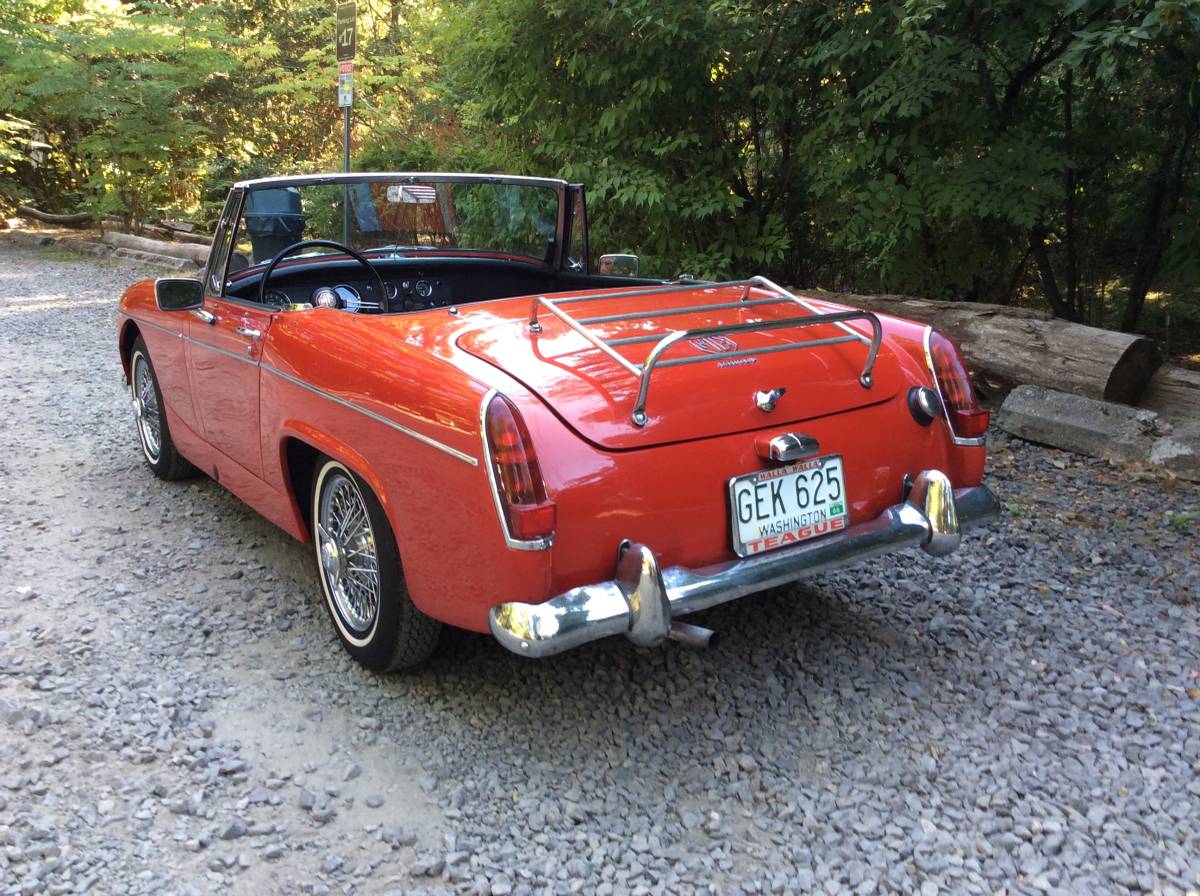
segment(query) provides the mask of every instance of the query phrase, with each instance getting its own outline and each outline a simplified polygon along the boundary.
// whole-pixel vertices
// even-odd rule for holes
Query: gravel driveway
[[[621,638],[538,663],[510,655],[486,637],[451,632],[433,661],[417,673],[378,677],[360,670],[339,649],[321,603],[308,552],[207,479],[163,484],[143,468],[115,352],[114,307],[121,288],[144,273],[127,265],[0,247],[0,893],[498,893],[1083,892],[1200,891],[1200,489],[1156,478],[1139,479],[1086,459],[993,437],[990,479],[1010,513],[947,562],[912,553],[707,612],[722,643],[704,655],[674,646],[640,651]]]

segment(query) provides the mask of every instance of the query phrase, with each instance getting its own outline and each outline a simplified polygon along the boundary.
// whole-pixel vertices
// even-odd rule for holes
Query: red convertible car
[[[433,649],[442,623],[487,633],[516,654],[541,658],[614,633],[646,646],[668,638],[703,646],[713,632],[679,620],[687,614],[802,577],[912,546],[940,556],[957,549],[962,529],[996,514],[996,499],[982,483],[987,423],[956,347],[926,326],[796,295],[760,276],[726,283],[637,278],[635,256],[604,256],[592,270],[583,187],[552,179],[457,174],[345,174],[248,180],[231,188],[201,280],[163,279],[134,284],[119,301],[119,345],[146,463],[163,480],[205,472],[294,537],[312,543],[316,571],[337,635],[356,660],[379,671],[420,663]]]

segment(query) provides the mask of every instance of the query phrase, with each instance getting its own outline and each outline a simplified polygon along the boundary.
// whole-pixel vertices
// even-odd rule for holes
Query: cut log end
[[[1129,343],[1125,350],[1118,358],[1114,364],[1104,388],[1103,398],[1107,401],[1133,405],[1137,404],[1156,370],[1161,366],[1163,359],[1158,346],[1149,338],[1139,337]]]

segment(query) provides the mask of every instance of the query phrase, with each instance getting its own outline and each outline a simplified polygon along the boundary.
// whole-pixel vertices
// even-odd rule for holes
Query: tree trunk
[[[1075,320],[1074,310],[1064,299],[1058,286],[1050,257],[1045,244],[1046,233],[1044,228],[1036,228],[1030,232],[1029,247],[1036,264],[1046,297],[1050,303],[1056,317],[1068,320]]]
[[[1064,217],[1064,231],[1065,267],[1064,274],[1066,290],[1065,301],[1071,312],[1069,319],[1079,321],[1083,320],[1082,308],[1079,299],[1079,277],[1077,247],[1076,206],[1076,173],[1072,160],[1064,171],[1064,190],[1065,194]],[[1064,106],[1063,113],[1066,151],[1070,160],[1072,151],[1073,105],[1073,75],[1069,69],[1064,78],[1063,100]]]
[[[1033,384],[1097,399],[1135,404],[1162,360],[1156,345],[1144,337],[1095,328],[1050,317],[1043,312],[979,303],[940,302],[895,296],[821,294],[846,305],[927,323],[953,340],[972,369],[983,397],[999,397],[1020,384]]]
[[[45,223],[68,227],[86,227],[91,225],[93,221],[92,213],[57,214],[45,213],[33,207],[23,205],[19,205],[17,209],[19,215],[32,218]]]
[[[1145,204],[1146,211],[1129,291],[1121,325],[1123,330],[1130,332],[1136,328],[1147,295],[1157,275],[1172,234],[1172,219],[1177,211],[1191,154],[1200,124],[1200,102],[1196,102],[1188,111],[1178,143],[1169,140],[1164,145],[1158,168],[1152,176],[1150,194]],[[1191,90],[1194,85],[1188,84],[1187,91]]]

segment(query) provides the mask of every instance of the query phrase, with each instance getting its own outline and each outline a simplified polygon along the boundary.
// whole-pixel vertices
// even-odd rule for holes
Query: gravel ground
[[[713,651],[638,650],[621,638],[540,663],[511,656],[485,637],[452,632],[429,666],[413,674],[374,677],[343,656],[322,608],[308,553],[207,479],[167,485],[143,469],[115,353],[114,302],[136,268],[0,246],[0,721],[0,893],[496,893],[1085,892],[1200,891],[1200,489],[994,436],[989,479],[1011,512],[946,562],[913,553],[709,611],[704,620],[723,635]]]

